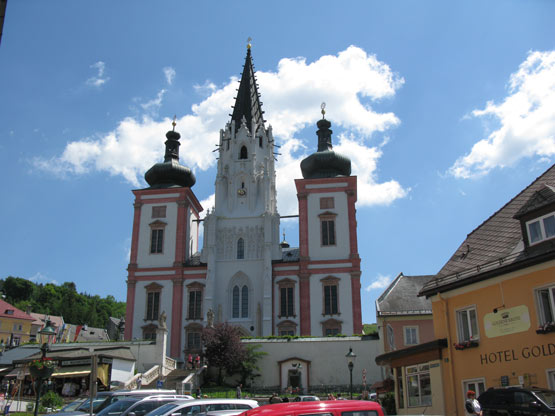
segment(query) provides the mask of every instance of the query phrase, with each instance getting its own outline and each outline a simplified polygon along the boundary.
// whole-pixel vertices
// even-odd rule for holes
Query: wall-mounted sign
[[[501,380],[501,385],[502,387],[506,387],[509,386],[509,377],[507,376],[501,376],[500,382]]]
[[[485,335],[490,338],[512,334],[527,331],[530,327],[530,317],[527,305],[522,305],[511,308],[499,310],[497,313],[489,313],[484,316]]]

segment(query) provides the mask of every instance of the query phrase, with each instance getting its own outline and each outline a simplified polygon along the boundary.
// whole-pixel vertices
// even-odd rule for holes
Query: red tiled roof
[[[9,318],[22,319],[27,320],[34,321],[34,318],[30,315],[26,313],[5,301],[0,299],[0,317]]]

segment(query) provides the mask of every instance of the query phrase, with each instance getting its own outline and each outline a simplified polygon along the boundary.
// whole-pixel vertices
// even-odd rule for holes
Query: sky
[[[361,269],[363,323],[375,322],[375,300],[399,273],[407,275],[436,274],[468,234],[548,168],[555,157],[555,5],[553,1],[470,0],[462,2],[428,1],[294,1],[266,2],[99,0],[93,2],[26,0],[9,0],[0,47],[0,170],[3,188],[0,199],[0,277],[19,276],[38,283],[75,281],[78,291],[125,300],[133,210],[133,189],[145,187],[144,171],[163,158],[165,135],[175,114],[181,138],[180,162],[194,170],[198,181],[192,189],[206,210],[213,204],[216,158],[213,151],[231,111],[249,36],[267,125],[271,125],[281,152],[276,163],[279,214],[298,214],[294,180],[301,177],[299,162],[317,149],[316,125],[322,101],[326,103],[326,118],[332,122],[334,150],[350,157],[358,183],[357,221]],[[288,219],[280,224],[289,244],[298,245],[297,221]]]

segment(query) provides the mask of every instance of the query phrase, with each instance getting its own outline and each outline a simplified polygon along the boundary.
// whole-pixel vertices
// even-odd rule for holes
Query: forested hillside
[[[63,316],[65,322],[73,324],[86,324],[90,326],[104,328],[110,316],[119,318],[125,316],[125,302],[118,302],[113,296],[109,295],[104,299],[99,296],[82,293],[78,293],[74,282],[66,282],[60,285],[50,283],[44,284],[37,284],[22,278],[10,276],[4,279],[0,279],[0,290],[5,300],[25,312],[29,305],[32,312]]]

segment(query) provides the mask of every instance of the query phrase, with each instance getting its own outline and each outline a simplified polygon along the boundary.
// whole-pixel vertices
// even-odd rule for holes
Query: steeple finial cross
[[[175,114],[172,122],[173,129],[171,130],[174,131],[175,131],[176,121],[176,116]]]
[[[325,111],[326,103],[324,102],[322,102],[321,107],[322,118],[325,119]]]
[[[249,36],[247,40],[247,49],[251,49],[252,44],[251,46],[251,44],[252,38]]]

